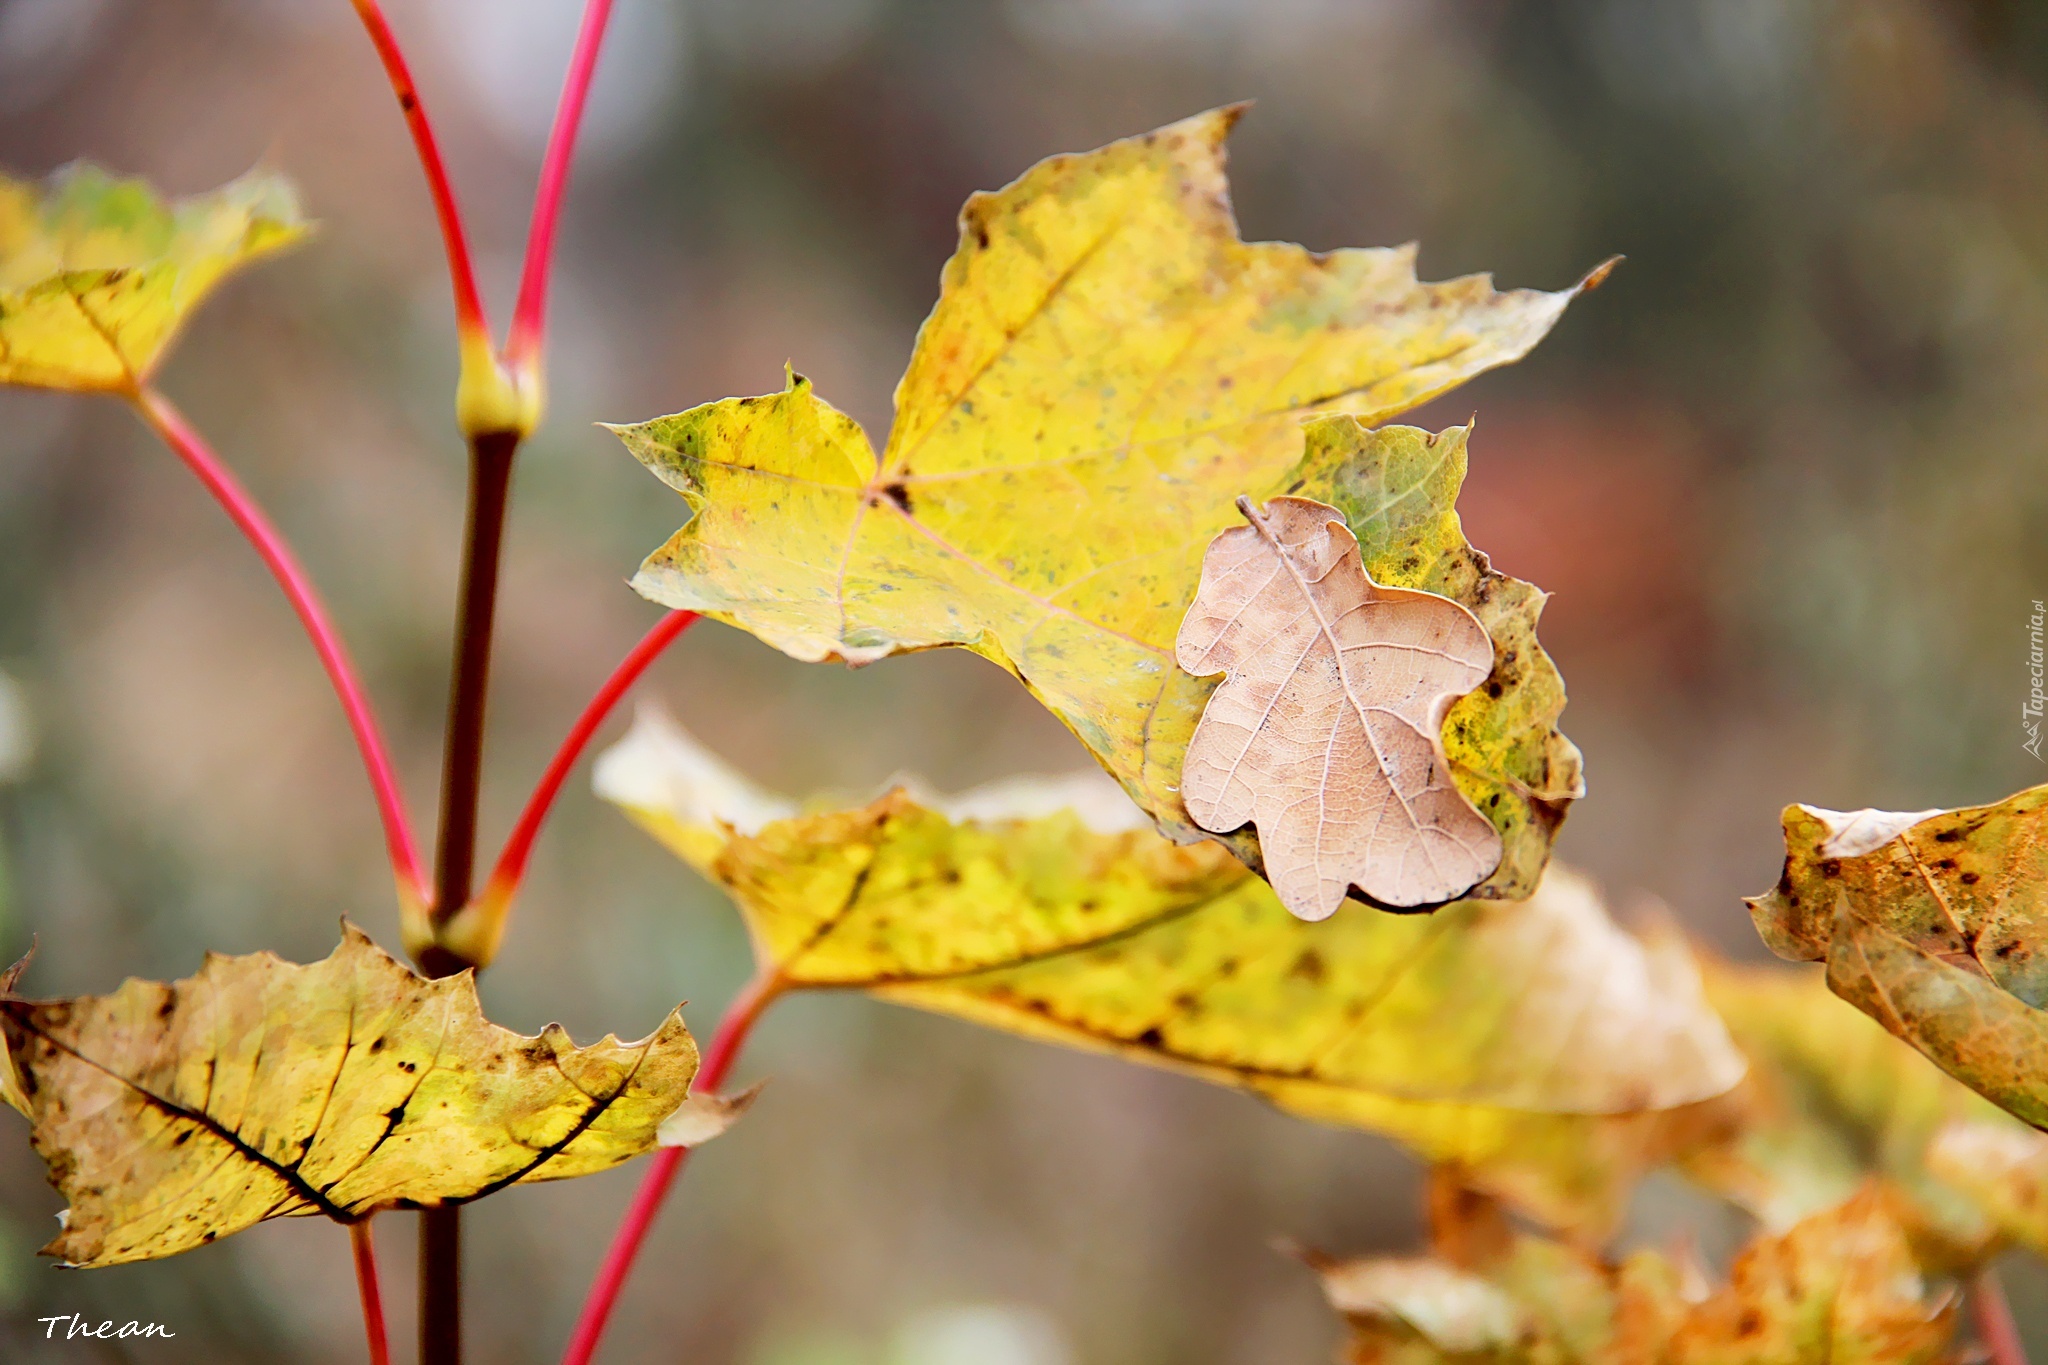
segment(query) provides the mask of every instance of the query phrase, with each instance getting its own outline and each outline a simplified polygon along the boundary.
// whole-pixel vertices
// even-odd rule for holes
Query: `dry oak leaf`
[[[2048,785],[1992,805],[1942,812],[1838,812],[1794,805],[1783,813],[1787,859],[1778,887],[1748,903],[1765,942],[1784,957],[1826,961],[1828,986],[1966,1085],[2032,1126],[2048,1128],[2048,896]]]
[[[171,343],[182,321],[229,272],[297,241],[308,230],[292,187],[278,174],[256,170],[208,194],[165,203],[144,181],[116,178],[93,166],[74,163],[40,186],[0,176],[0,383],[67,390],[131,391],[145,381]]]
[[[1501,837],[1452,782],[1440,732],[1452,703],[1484,682],[1493,667],[1493,643],[1473,613],[1443,596],[1373,584],[1342,513],[1330,505],[1296,497],[1274,497],[1262,511],[1242,496],[1236,503],[1249,524],[1219,533],[1205,554],[1200,586],[1177,635],[1176,662],[1192,676],[1227,675],[1209,700],[1187,750],[1180,795],[1197,826],[1219,834],[1256,825],[1267,878],[1289,911],[1307,920],[1328,918],[1355,886],[1381,905],[1405,908],[1449,903],[1494,872],[1501,858]]]
[[[687,500],[692,519],[643,565],[634,586],[648,598],[740,626],[799,660],[860,662],[949,644],[970,648],[1021,678],[1170,837],[1200,839],[1178,798],[1182,756],[1212,686],[1174,667],[1174,635],[1195,591],[1204,546],[1235,520],[1231,499],[1299,492],[1345,509],[1376,582],[1443,592],[1530,643],[1540,594],[1492,574],[1456,533],[1451,504],[1465,465],[1462,434],[1447,447],[1419,432],[1325,443],[1317,458],[1366,461],[1355,473],[1303,462],[1303,419],[1334,413],[1376,424],[1528,351],[1578,292],[1495,291],[1487,277],[1419,284],[1412,247],[1313,254],[1295,245],[1241,242],[1228,203],[1222,144],[1239,111],[1220,109],[1096,151],[1046,160],[1006,188],[967,201],[958,247],[896,395],[895,421],[879,456],[863,430],[792,373],[783,393],[713,403],[617,431],[632,453]],[[1553,731],[1563,692],[1547,659],[1498,635],[1497,682],[1453,713],[1447,738],[1460,783],[1511,844],[1500,873],[1475,894],[1517,900],[1533,891],[1564,804],[1581,793],[1576,752]],[[1250,832],[1230,843],[1256,867]],[[1363,503],[1304,487],[1339,484]],[[1382,477],[1381,458],[1414,478]],[[1380,517],[1380,541],[1359,519]]]
[[[1252,1092],[1295,1114],[1387,1133],[1433,1159],[1464,1163],[1472,1183],[1553,1224],[1596,1232],[1609,1227],[1636,1176],[1702,1140],[1722,1119],[1716,1098],[1739,1082],[1743,1064],[1705,1001],[1683,944],[1655,950],[1617,929],[1586,882],[1557,869],[1528,903],[1461,902],[1430,916],[1346,915],[1311,924],[1289,915],[1269,886],[1215,844],[1172,844],[1100,773],[949,798],[915,797],[900,788],[860,807],[811,811],[755,787],[656,714],[644,711],[630,735],[598,762],[597,789],[737,900],[761,961],[790,989],[853,989],[1049,1042],[1116,1054]]]
[[[1523,1236],[1492,1264],[1463,1268],[1435,1258],[1374,1258],[1344,1261],[1310,1255],[1327,1297],[1351,1326],[1343,1361],[1350,1365],[1876,1365],[1936,1365],[1947,1360],[1955,1325],[1955,1293],[1920,1270],[1888,1189],[1874,1185],[1780,1233],[1761,1234],[1737,1255],[1724,1288],[1711,1290],[1696,1265],[1652,1250],[1634,1252],[1617,1266],[1544,1239]]]
[[[513,1183],[574,1177],[605,1170],[656,1146],[658,1129],[683,1103],[697,1068],[697,1049],[677,1010],[649,1038],[628,1045],[611,1037],[579,1049],[557,1024],[529,1038],[485,1021],[470,973],[432,981],[419,977],[349,925],[336,952],[315,965],[288,964],[269,954],[210,956],[199,974],[170,984],[132,979],[111,995],[42,1001],[0,997],[0,1030],[21,1084],[14,1100],[33,1124],[32,1140],[69,1206],[63,1232],[43,1250],[74,1266],[96,1267],[173,1255],[275,1217],[320,1214],[349,1223],[382,1208],[446,1205],[476,1199]]]
[[[1683,1166],[1690,1177],[1746,1209],[1769,1229],[1780,1230],[1848,1198],[1872,1176],[1882,1176],[1899,1196],[1895,1209],[1913,1235],[1922,1260],[1946,1269],[1968,1270],[2001,1248],[1998,1233],[2009,1212],[1983,1190],[1952,1178],[1929,1150],[1952,1125],[2033,1140],[2036,1136],[1829,991],[1817,968],[1733,965],[1707,956],[1702,964],[1707,997],[1751,1063],[1743,1089],[1745,1120],[1725,1141],[1689,1155]]]

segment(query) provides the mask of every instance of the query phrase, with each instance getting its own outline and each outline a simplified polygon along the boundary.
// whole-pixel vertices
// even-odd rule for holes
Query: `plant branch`
[[[625,657],[591,699],[563,741],[529,799],[481,893],[448,923],[440,939],[467,960],[480,963],[492,961],[512,904],[523,881],[534,844],[569,774],[611,712],[658,656],[698,618],[694,612],[678,611],[667,614]]]
[[[201,481],[262,558],[298,616],[342,706],[368,776],[382,820],[387,851],[404,909],[425,904],[428,892],[402,792],[376,718],[343,641],[315,587],[280,532],[179,410],[159,392],[143,387],[131,397],[140,416]]]
[[[544,341],[547,298],[559,212],[564,199],[578,133],[612,9],[612,0],[588,0],[563,87],[543,163],[528,236],[520,289],[507,341],[506,360],[516,372],[536,372]]]
[[[562,1365],[589,1365],[635,1260],[663,1202],[689,1156],[689,1148],[671,1147],[657,1152],[620,1225],[586,1299]],[[732,1002],[719,1024],[691,1086],[692,1092],[715,1093],[732,1067],[757,1020],[786,987],[786,980],[771,968],[757,975]]]
[[[419,1303],[419,1359],[422,1365],[461,1365],[463,1346],[461,1308],[461,1205],[421,1209],[418,1241]]]
[[[503,533],[514,457],[522,438],[539,423],[541,397],[539,350],[554,232],[575,140],[611,7],[610,0],[589,0],[544,165],[513,334],[518,365],[509,369],[493,345],[451,182],[398,41],[376,0],[353,0],[407,119],[440,221],[454,293],[462,362],[456,397],[456,418],[471,450],[470,492],[443,767],[440,818],[432,901],[407,927],[407,946],[424,972],[438,978],[480,964],[451,949],[442,931],[471,901],[488,682]],[[420,1237],[420,1358],[423,1365],[460,1365],[461,1346],[460,1208],[423,1210]]]
[[[514,459],[520,439],[517,432],[498,432],[472,437],[470,487],[446,734],[433,902],[408,944],[423,973],[441,978],[475,966],[440,943],[436,931],[467,904],[472,887],[490,661],[503,537]],[[423,1365],[459,1365],[461,1357],[460,1205],[422,1210],[419,1241],[420,1359]]]
[[[505,432],[472,441],[471,480],[447,724],[432,920],[438,926],[467,904],[472,889],[487,696],[503,535],[518,437]],[[448,975],[470,964],[460,962],[436,974]]]
[[[371,1228],[372,1219],[365,1218],[348,1226],[351,1242],[371,1365],[389,1365],[390,1353]]]
[[[382,63],[414,141],[417,155],[431,194],[447,257],[458,327],[465,333],[489,337],[482,299],[476,281],[467,238],[453,186],[440,153],[434,129],[419,96],[402,49],[377,0],[351,0]]]
[[[1988,1265],[1978,1272],[1971,1284],[1971,1300],[1979,1336],[1989,1355],[1990,1365],[2028,1365],[2026,1352],[2010,1308],[1995,1270]]]

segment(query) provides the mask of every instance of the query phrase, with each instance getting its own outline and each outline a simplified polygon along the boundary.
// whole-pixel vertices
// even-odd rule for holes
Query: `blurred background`
[[[492,715],[485,841],[504,828],[582,699],[656,616],[623,582],[684,509],[594,425],[777,388],[787,359],[877,436],[969,191],[1002,185],[1043,154],[1088,148],[1228,100],[1257,99],[1232,148],[1244,233],[1329,248],[1419,240],[1425,277],[1493,270],[1503,285],[1561,287],[1613,252],[1630,258],[1530,359],[1433,405],[1428,426],[1479,414],[1465,522],[1500,567],[1555,592],[1544,633],[1567,678],[1591,787],[1560,844],[1623,904],[1653,895],[1728,954],[1762,956],[1738,899],[1775,880],[1783,803],[1916,808],[1991,800],[2048,776],[2021,747],[2027,615],[2048,574],[2048,6],[2018,0],[621,0],[567,217],[554,323],[551,414],[519,469]],[[696,1158],[628,1291],[606,1359],[777,1365],[1265,1365],[1327,1360],[1338,1331],[1306,1273],[1268,1248],[1279,1233],[1344,1252],[1411,1245],[1419,1225],[1414,1167],[1377,1138],[1287,1120],[1229,1092],[847,998],[791,1001],[765,1024],[743,1070],[774,1081],[742,1133]],[[0,391],[0,949],[41,942],[31,985],[50,994],[194,971],[204,949],[324,956],[343,914],[395,947],[395,916],[366,785],[320,672],[258,562],[171,458],[115,403]],[[323,228],[307,247],[238,281],[197,320],[163,381],[289,530],[338,610],[401,754],[417,815],[432,813],[465,469],[452,424],[453,328],[437,238],[400,118],[345,0],[0,0],[0,165],[36,176],[81,155],[192,193],[266,160],[295,177]],[[729,629],[689,635],[642,689],[747,770],[788,790],[865,787],[906,768],[948,786],[1085,764],[1081,749],[994,667],[953,650],[851,671],[797,665]],[[591,797],[580,777],[561,806],[484,999],[500,1023],[639,1036],[682,997],[703,1033],[747,971],[744,937],[724,901]],[[59,1206],[11,1116],[0,1118],[0,1357],[94,1359],[40,1340],[44,1313],[159,1320],[179,1332],[136,1360],[360,1360],[346,1237],[315,1219],[272,1224],[172,1262],[75,1275],[33,1257]],[[443,133],[500,320],[508,311],[532,180],[580,8],[570,0],[387,0]],[[474,1359],[553,1360],[637,1169],[506,1193],[469,1214]],[[411,1216],[377,1222],[400,1337],[410,1340]],[[2011,1287],[2037,1352],[2048,1352],[2048,1278],[2015,1266]],[[1645,1227],[1694,1216],[1657,1185]]]

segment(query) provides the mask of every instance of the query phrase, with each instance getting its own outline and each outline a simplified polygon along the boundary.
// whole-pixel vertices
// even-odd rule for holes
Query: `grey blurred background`
[[[1480,415],[1465,520],[1500,567],[1555,591],[1544,634],[1566,675],[1591,786],[1560,847],[1626,903],[1654,894],[1725,952],[1761,955],[1737,898],[1774,880],[1783,803],[1914,808],[1989,800],[2048,776],[2020,747],[2028,606],[2048,585],[2048,7],[2019,0],[622,0],[564,228],[548,424],[521,458],[492,715],[485,840],[503,829],[582,699],[656,615],[623,581],[684,510],[594,425],[775,388],[789,359],[878,436],[965,197],[1056,151],[1084,149],[1227,100],[1258,100],[1232,149],[1244,233],[1328,247],[1420,240],[1426,277],[1492,269],[1503,284],[1560,287],[1612,252],[1630,260],[1528,360],[1435,404],[1425,425]],[[742,1068],[774,1082],[742,1131],[695,1158],[627,1294],[606,1359],[777,1365],[1270,1365],[1327,1360],[1338,1333],[1305,1274],[1268,1249],[1277,1233],[1347,1252],[1409,1245],[1419,1225],[1413,1165],[1378,1139],[1287,1120],[1231,1093],[848,998],[779,1007]],[[54,994],[194,971],[203,949],[323,956],[343,914],[395,946],[395,920],[371,806],[342,722],[282,600],[216,508],[116,404],[0,392],[0,949],[42,943],[30,986]],[[32,175],[82,155],[191,193],[266,160],[294,176],[323,227],[308,247],[237,282],[199,318],[162,380],[289,530],[335,605],[393,733],[418,816],[432,812],[464,471],[452,426],[453,330],[436,235],[401,122],[345,0],[0,0],[0,165]],[[865,786],[907,767],[949,786],[1085,763],[1081,749],[993,667],[951,651],[850,671],[798,665],[714,625],[688,635],[645,688],[732,759],[787,790]],[[590,796],[579,776],[550,828],[485,1003],[504,1024],[640,1035],[681,997],[704,1032],[746,972],[745,939],[723,901]],[[58,1204],[12,1118],[0,1120],[0,1357],[127,1359],[39,1342],[45,1313],[163,1320],[179,1337],[135,1348],[135,1360],[360,1360],[345,1236],[315,1220],[274,1223],[173,1262],[74,1275],[33,1257]],[[571,0],[387,0],[443,133],[500,321],[508,311],[530,187],[579,9]],[[554,1360],[637,1169],[506,1193],[471,1211],[471,1332],[477,1361]],[[377,1220],[402,1357],[409,1354],[412,1217]],[[2022,1266],[2014,1291],[2038,1350],[2048,1350],[2048,1282]],[[1645,1227],[1708,1216],[1659,1184]]]

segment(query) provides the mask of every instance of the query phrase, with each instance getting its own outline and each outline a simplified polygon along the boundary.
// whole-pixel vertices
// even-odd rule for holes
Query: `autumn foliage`
[[[40,1001],[11,973],[0,991],[0,1086],[70,1208],[48,1254],[87,1268],[187,1252],[275,1216],[325,1215],[356,1232],[383,1210],[451,1211],[517,1182],[571,1178],[656,1154],[566,1358],[587,1360],[686,1148],[724,1130],[744,1105],[719,1091],[756,1017],[787,993],[845,990],[1234,1087],[1299,1117],[1384,1133],[1432,1165],[1433,1245],[1403,1259],[1303,1254],[1349,1329],[1345,1360],[1364,1362],[1935,1362],[1961,1359],[1961,1303],[2005,1247],[2048,1251],[2047,804],[2040,790],[1953,813],[1787,811],[1785,879],[1751,906],[1769,947],[1827,971],[1706,963],[1669,929],[1623,930],[1587,879],[1551,861],[1552,838],[1585,787],[1578,751],[1558,729],[1564,684],[1537,637],[1544,596],[1467,543],[1456,509],[1474,428],[1425,431],[1390,419],[1531,349],[1608,267],[1555,294],[1416,279],[1413,248],[1329,252],[1239,240],[1223,170],[1229,108],[1080,154],[1052,157],[961,210],[960,237],[878,443],[792,370],[783,389],[613,427],[629,452],[683,498],[683,526],[641,566],[633,587],[673,612],[591,705],[491,875],[474,886],[475,747],[452,742],[436,875],[422,865],[367,701],[308,581],[255,507],[153,384],[159,360],[215,282],[306,235],[294,191],[271,171],[178,204],[88,166],[0,186],[0,383],[104,393],[131,403],[223,501],[291,594],[349,711],[385,816],[397,904],[359,917],[415,959],[408,969],[352,926],[322,963],[211,956],[194,977]],[[473,986],[509,926],[528,850],[569,767],[647,662],[698,616],[741,629],[798,660],[859,665],[911,650],[964,647],[1004,668],[1085,744],[1100,770],[946,795],[907,782],[863,800],[793,799],[755,784],[651,706],[596,766],[596,790],[732,899],[753,940],[758,973],[702,1057],[678,1011],[637,1044],[515,1034],[484,1019]],[[539,407],[547,248],[589,63],[573,74],[515,332],[503,349],[465,312],[463,427],[479,470],[450,733],[479,735],[504,484]],[[1681,1248],[1612,1250],[1634,1184],[1664,1168],[1751,1217],[1755,1240],[1720,1268]],[[460,1352],[454,1266],[430,1253],[424,1358]],[[458,220],[447,218],[458,308],[474,298]],[[428,129],[400,57],[384,49],[416,134]],[[361,1255],[373,1357],[385,1351],[368,1250]]]

